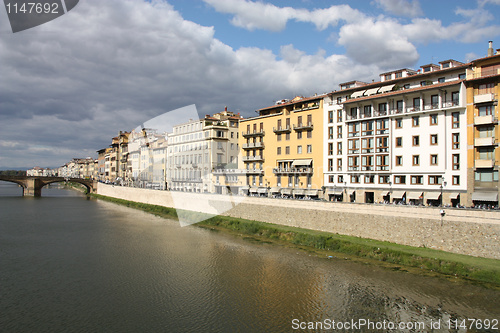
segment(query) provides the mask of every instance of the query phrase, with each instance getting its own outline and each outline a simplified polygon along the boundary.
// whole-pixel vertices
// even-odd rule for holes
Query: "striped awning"
[[[391,198],[396,199],[401,199],[404,195],[407,192],[403,191],[393,191],[391,197]]]
[[[377,88],[368,89],[365,93],[364,95],[367,96],[373,95],[377,93],[377,91],[381,88],[379,87],[375,87]]]
[[[351,95],[351,99],[357,98],[363,96],[366,91],[367,90],[360,90],[362,91],[357,91],[352,94]]]
[[[259,187],[257,190],[257,193],[262,194],[267,193],[267,188],[263,187]]]
[[[439,192],[426,192],[425,195],[425,199],[430,200],[438,200],[441,195],[441,193]]]
[[[449,197],[451,198],[449,199],[457,199],[459,195],[459,193],[457,192],[453,192],[455,193],[450,193]]]
[[[473,192],[472,195],[472,201],[498,201],[498,192],[488,192],[484,191],[486,192]]]
[[[354,189],[350,189],[347,191],[348,195],[351,195],[356,192],[355,191]]]
[[[312,159],[305,159],[301,160],[294,160],[292,163],[292,167],[303,166],[310,166],[312,163]]]
[[[407,197],[407,199],[412,199],[416,200],[421,199],[423,192],[408,192]]]
[[[379,89],[379,93],[383,93],[391,91],[395,85],[396,84],[391,84],[393,85],[384,86]]]
[[[332,195],[341,195],[343,194],[343,190],[337,189],[333,190],[335,189],[329,189],[327,192],[327,194]]]

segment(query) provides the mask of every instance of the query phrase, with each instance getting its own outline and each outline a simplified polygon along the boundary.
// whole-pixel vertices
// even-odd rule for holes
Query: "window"
[[[302,120],[302,116],[298,116],[297,121],[299,127],[303,126]]]
[[[416,116],[412,117],[412,127],[418,127],[419,125],[419,116]]]
[[[389,184],[390,177],[386,175],[379,175],[379,184]]]
[[[483,126],[477,128],[477,137],[482,138],[491,138],[495,136],[494,133],[494,126]]]
[[[459,133],[453,133],[452,136],[452,148],[455,149],[459,149],[460,147],[460,137]]]
[[[331,156],[333,155],[333,143],[328,143],[328,155]]]
[[[445,78],[443,77],[439,78],[438,79],[438,83],[444,83],[445,82]]]
[[[493,147],[478,147],[477,150],[477,158],[475,159],[484,160],[494,160],[495,158],[495,148]]]
[[[439,104],[439,96],[437,95],[431,95],[431,107],[434,109],[438,108]]]
[[[438,143],[438,134],[431,134],[430,137],[430,145],[437,145]]]
[[[371,105],[365,105],[364,108],[363,116],[364,118],[371,117]]]
[[[428,184],[431,185],[441,185],[442,181],[442,177],[440,176],[428,176]]]
[[[397,108],[397,112],[400,113],[403,111],[403,100],[399,100],[396,102]]]
[[[329,111],[328,114],[328,123],[333,123],[333,111]]]
[[[281,147],[277,147],[277,155],[281,155]]]
[[[379,171],[388,171],[389,169],[389,155],[376,155],[376,170]]]
[[[414,185],[419,185],[423,184],[423,176],[417,175],[412,175],[411,178],[411,184]]]
[[[344,181],[343,175],[339,175],[337,178],[337,182],[339,183],[343,183]]]
[[[392,74],[385,74],[384,79],[387,80],[391,80],[392,76]]]
[[[438,155],[436,154],[431,154],[430,157],[430,164],[433,165],[438,165]]]
[[[342,160],[343,159],[339,158],[337,160],[337,171],[342,171]]]
[[[401,156],[396,156],[395,161],[395,165],[398,166],[402,166],[403,164],[403,157]]]
[[[365,171],[372,171],[373,169],[373,156],[371,155],[364,155],[366,156],[362,156],[362,170]]]
[[[460,126],[460,113],[458,112],[453,112],[452,115],[452,128],[459,128]]]
[[[288,155],[290,154],[290,146],[286,146],[285,149],[285,154]]]
[[[307,154],[312,153],[312,145],[307,145],[307,153],[309,153]]]
[[[494,89],[495,85],[494,83],[486,83],[484,84],[480,84],[477,91],[477,94],[481,94],[494,93]]]
[[[389,120],[387,119],[381,119],[376,121],[376,134],[380,135],[381,134],[388,134],[389,128],[388,129],[389,124]]]
[[[285,136],[285,140],[289,141],[290,139],[290,133],[286,133]]]
[[[432,114],[429,116],[430,120],[430,125],[437,125],[438,123],[438,115],[436,114]]]
[[[396,124],[396,128],[398,128],[398,129],[403,127],[403,119],[401,118],[396,118],[395,120]]]
[[[381,153],[388,152],[388,137],[377,137],[376,140],[376,151],[377,153]]]
[[[337,155],[342,155],[342,142],[338,142],[337,145]]]
[[[459,79],[461,80],[465,80],[466,78],[466,74],[459,74]]]
[[[396,137],[396,147],[402,147],[403,142],[403,138],[401,137]]]
[[[360,152],[359,149],[359,139],[355,139],[353,140],[349,140],[348,143],[348,154],[357,154]]]
[[[455,175],[453,176],[452,177],[452,184],[455,185],[460,185],[460,177],[459,175]]]
[[[419,136],[417,135],[418,136],[413,136],[412,138],[412,142],[413,146],[419,146]]]
[[[494,170],[490,170],[484,169],[486,170],[476,170],[475,173],[475,181],[482,182],[497,182],[498,180],[498,171]]]
[[[478,115],[481,116],[489,116],[493,114],[493,105],[487,105],[483,106],[480,106],[478,109]]]
[[[302,131],[298,131],[300,132],[297,132],[297,139],[302,139]]]
[[[337,122],[342,122],[342,118],[343,110],[341,109],[337,111]]]
[[[452,95],[452,104],[455,105],[459,105],[459,93],[458,91],[456,92],[452,92],[451,97]],[[465,77],[465,74],[464,75]]]
[[[328,159],[328,171],[333,171],[333,159]]]
[[[374,184],[375,182],[375,176],[373,175],[365,175],[364,179],[364,183],[367,184]]]
[[[351,183],[359,183],[359,176],[357,175],[351,175]]]
[[[406,184],[406,176],[402,176],[396,175],[394,177],[394,183],[397,184]]]
[[[414,155],[412,156],[413,166],[419,166],[420,164],[420,160],[419,155]]]
[[[373,131],[374,127],[373,121],[362,122],[362,135],[365,136],[369,135],[373,135]]]
[[[359,123],[350,123],[348,127],[349,132],[348,135],[350,137],[355,137],[359,136]]]
[[[387,113],[387,103],[382,103],[378,104],[378,115],[386,115]]]
[[[277,134],[277,141],[281,141],[282,139],[282,135],[281,134]]]
[[[355,107],[351,108],[350,109],[349,117],[346,119],[357,119],[357,108]]]
[[[329,180],[329,183],[334,183],[334,175],[329,175],[329,179],[328,177]]]
[[[373,153],[374,151],[374,139],[372,138],[365,138],[363,139],[362,140],[362,147],[361,145],[362,151],[360,152],[365,153]]]
[[[308,139],[312,138],[312,130],[308,130],[306,131],[307,135],[307,138],[310,138]]]
[[[359,169],[359,157],[357,156],[352,156],[348,157],[348,170],[351,171],[358,171]]]
[[[453,154],[452,157],[452,169],[455,170],[459,170],[460,168],[460,155],[458,154]]]
[[[342,126],[338,126],[337,129],[337,137],[338,139],[342,138]]]
[[[298,154],[302,154],[302,147],[303,146],[299,145],[297,147],[297,152]]]
[[[328,139],[334,139],[334,131],[333,127],[329,127],[328,130]]]
[[[419,111],[420,109],[420,98],[416,97],[418,98],[414,98],[413,101],[414,112],[415,111]]]

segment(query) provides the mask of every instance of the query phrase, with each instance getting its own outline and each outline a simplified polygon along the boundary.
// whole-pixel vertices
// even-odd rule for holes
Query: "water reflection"
[[[1,197],[0,202],[0,325],[10,331],[68,331],[130,332],[143,331],[193,332],[292,332],[292,320],[319,321],[330,319],[341,321],[368,319],[375,321],[419,321],[426,322],[456,318],[500,318],[499,292],[428,277],[421,277],[341,260],[329,260],[275,245],[258,243],[192,226],[181,229],[177,222],[163,219],[131,209],[105,202],[74,197],[43,196],[38,198]]]

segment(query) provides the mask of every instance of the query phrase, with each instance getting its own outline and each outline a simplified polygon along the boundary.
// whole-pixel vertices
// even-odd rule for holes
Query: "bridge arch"
[[[0,176],[0,180],[5,181],[12,182],[21,185],[23,188],[23,196],[41,196],[41,190],[44,186],[52,183],[63,182],[73,182],[83,184],[87,190],[87,193],[91,193],[95,190],[95,186],[94,181],[89,179],[75,178],[53,177],[38,177],[16,176]]]

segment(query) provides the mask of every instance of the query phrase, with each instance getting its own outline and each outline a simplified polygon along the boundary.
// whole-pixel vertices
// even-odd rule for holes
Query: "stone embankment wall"
[[[426,247],[451,252],[475,256],[500,259],[500,212],[483,210],[445,209],[446,214],[442,219],[439,208],[386,205],[339,203],[250,197],[233,197],[233,205],[227,203],[227,197],[222,195],[161,191],[123,187],[99,184],[97,193],[103,195],[127,200],[177,208],[187,209],[214,214],[214,207],[219,203],[219,207],[228,207],[223,215],[290,226],[392,242],[417,247]]]

